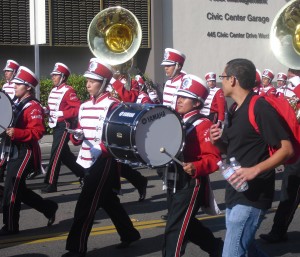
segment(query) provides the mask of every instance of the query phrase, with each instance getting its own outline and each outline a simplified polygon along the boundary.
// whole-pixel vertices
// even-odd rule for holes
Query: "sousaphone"
[[[270,35],[270,42],[273,53],[280,63],[289,68],[300,70],[300,0],[293,0],[284,5],[274,18],[271,28]]]
[[[119,6],[115,7],[111,7],[103,10],[96,15],[91,22],[88,29],[88,44],[93,55],[112,66],[123,64],[131,60],[138,50],[140,46],[142,38],[142,31],[140,23],[134,14],[128,10]]]

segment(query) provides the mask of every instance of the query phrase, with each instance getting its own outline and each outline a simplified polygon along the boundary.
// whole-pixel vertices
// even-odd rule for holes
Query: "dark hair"
[[[251,89],[255,87],[256,73],[256,68],[254,64],[249,60],[240,58],[236,59],[234,59],[228,62],[225,68],[226,75],[230,76],[234,76],[239,81],[239,85],[244,89]]]

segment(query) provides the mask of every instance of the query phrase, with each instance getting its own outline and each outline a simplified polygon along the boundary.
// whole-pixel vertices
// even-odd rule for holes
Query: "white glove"
[[[157,100],[158,96],[156,92],[154,91],[152,91],[148,93],[148,95],[151,100],[152,101],[153,101]]]
[[[290,77],[289,81],[294,87],[298,86],[300,83],[300,77],[299,76],[295,76],[291,78]]]
[[[113,91],[113,89],[110,83],[106,88],[106,91],[111,92]]]
[[[62,117],[63,115],[63,111],[52,111],[51,114],[51,116],[55,118]]]
[[[81,129],[75,129],[74,138],[77,140],[83,140],[84,136],[83,130]]]
[[[102,151],[100,145],[93,145],[95,146],[91,147],[90,151],[93,156],[97,158],[101,155]]]

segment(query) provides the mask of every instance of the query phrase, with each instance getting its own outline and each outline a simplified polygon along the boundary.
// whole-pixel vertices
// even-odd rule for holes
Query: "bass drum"
[[[14,116],[13,109],[13,105],[14,105],[11,99],[4,91],[0,91],[0,109],[2,112],[0,118],[0,136],[5,133],[6,128],[7,128],[12,124],[13,120],[13,114]]]
[[[173,156],[177,157],[181,153],[184,143],[184,136],[183,123],[179,115],[169,107],[161,105],[156,105],[148,104],[144,105],[127,103],[120,105],[109,114],[104,122],[103,131],[103,141],[110,152],[117,160],[134,165],[143,166],[147,166],[153,168],[165,166],[173,159],[160,151],[162,147]]]

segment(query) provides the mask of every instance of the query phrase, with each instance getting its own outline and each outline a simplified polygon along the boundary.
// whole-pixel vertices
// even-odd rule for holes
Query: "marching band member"
[[[88,69],[83,76],[87,78],[86,87],[91,98],[80,106],[78,128],[75,134],[71,135],[71,139],[74,144],[82,144],[77,160],[78,163],[87,169],[83,187],[76,205],[73,223],[67,239],[66,248],[69,251],[61,256],[66,257],[80,257],[86,255],[88,238],[92,227],[95,214],[98,208],[102,207],[107,213],[112,220],[121,238],[121,243],[116,248],[123,248],[128,247],[131,243],[140,239],[140,234],[134,227],[128,215],[122,206],[116,192],[114,192],[114,187],[119,185],[120,179],[117,169],[117,162],[109,154],[101,140],[103,125],[107,113],[119,104],[119,100],[112,97],[110,93],[105,90],[113,74],[112,69],[109,65],[102,63],[98,58],[91,58]],[[117,81],[115,83],[121,83]]]
[[[12,60],[7,60],[6,66],[3,69],[6,82],[2,87],[2,90],[9,95],[12,100],[14,100],[15,96],[15,92],[14,83],[11,82],[14,77],[18,71],[19,65],[16,61]]]
[[[206,116],[214,123],[219,123],[223,124],[224,122],[225,117],[226,101],[222,89],[216,87],[216,73],[212,72],[209,72],[205,75],[205,79],[207,84],[209,88],[210,89],[209,94],[205,101],[204,106],[201,110],[200,113],[204,114]]]
[[[80,165],[76,163],[76,156],[72,153],[68,144],[69,140],[69,136],[66,129],[72,128],[74,122],[78,115],[79,107],[81,103],[77,96],[75,91],[71,86],[66,83],[70,73],[69,69],[65,64],[57,62],[55,65],[51,75],[53,86],[48,98],[48,105],[45,110],[48,114],[49,120],[48,124],[50,128],[53,128],[53,140],[49,164],[44,182],[47,185],[40,191],[43,193],[57,192],[57,185],[60,169],[62,163],[68,167],[81,181],[84,175],[84,170]]]
[[[184,54],[183,54],[177,50],[170,48],[166,48],[164,54],[164,58],[161,64],[164,68],[166,75],[168,78],[164,86],[163,95],[163,105],[170,106],[174,109],[176,109],[176,104],[177,98],[176,93],[178,89],[179,89],[181,85],[182,79],[185,74],[181,71],[184,64],[185,58],[186,58]]]
[[[7,176],[5,181],[5,185],[3,203],[3,221],[4,225],[0,231],[0,236],[15,234],[19,232],[19,221],[21,206],[21,202],[31,207],[44,214],[48,220],[48,226],[52,225],[55,220],[55,215],[59,205],[50,200],[45,200],[40,196],[26,186],[26,178],[32,169],[37,170],[41,164],[41,155],[38,141],[41,139],[45,131],[43,112],[43,108],[34,96],[35,92],[35,88],[38,84],[38,80],[32,71],[23,66],[20,66],[18,72],[12,82],[15,83],[16,109],[16,113],[13,126],[7,129],[6,133],[11,139],[13,151],[7,165]]]
[[[152,88],[147,88],[146,83],[147,83],[143,78],[141,75],[137,75],[136,74],[135,79],[138,83],[139,87],[139,94],[136,103],[146,103],[159,104],[160,102],[158,95],[156,90]]]
[[[128,80],[129,76],[128,76],[126,68],[127,68],[128,64],[131,60],[127,62],[127,63],[114,66],[113,65],[114,75],[112,79],[111,79],[109,87],[106,89],[122,101],[125,102],[132,102],[132,103],[136,102],[137,98],[139,94],[139,87],[137,81],[133,79]],[[118,83],[114,82],[118,81]]]
[[[285,73],[281,72],[280,71],[277,75],[277,92],[279,88],[280,89],[283,89],[284,87],[285,85],[286,87],[287,81],[287,75]]]
[[[176,92],[181,87],[183,76],[187,74],[181,70],[184,64],[186,57],[184,54],[175,49],[170,48],[166,48],[164,52],[164,56],[163,60],[161,64],[164,67],[165,73],[168,79],[164,85],[163,94],[163,105],[171,107],[176,110],[177,97]],[[164,177],[166,173],[166,168],[162,168],[157,170],[158,175],[162,177],[164,182]],[[165,214],[161,215],[162,220],[167,220],[169,214]],[[163,183],[163,190],[165,190],[166,185]]]
[[[12,60],[7,60],[6,65],[3,70],[4,71],[4,75],[6,82],[2,87],[2,90],[6,93],[7,93],[9,97],[13,100],[15,100],[15,92],[14,83],[11,82],[14,77],[16,74],[19,67],[19,65],[16,61]],[[0,182],[3,182],[4,180],[4,174],[6,167],[6,158],[4,158],[0,163]]]
[[[274,73],[269,69],[265,69],[262,74],[262,81],[261,86],[258,91],[257,93],[260,95],[267,95],[271,96],[272,95],[276,95],[276,90],[274,86],[272,85],[272,81],[274,78]]]
[[[276,95],[279,97],[284,97],[288,99],[294,97],[295,95],[295,93],[293,91],[294,88],[293,88],[291,83],[288,83],[288,78],[286,74],[281,72],[277,74],[277,91]]]
[[[195,216],[201,206],[207,206],[208,181],[208,175],[218,170],[217,162],[221,159],[219,150],[210,142],[209,135],[209,128],[213,123],[198,112],[204,106],[204,102],[209,94],[209,89],[203,80],[193,75],[184,75],[182,85],[177,92],[177,112],[181,115],[186,126],[186,136],[185,147],[183,151],[183,167],[176,164],[175,169],[168,170],[168,185],[167,196],[169,204],[168,209],[168,217],[165,230],[163,249],[163,256],[168,257],[181,256],[184,251],[186,241],[191,241],[197,245],[212,257],[217,257],[221,256],[223,244],[222,240],[214,237],[213,233],[198,220]]]

